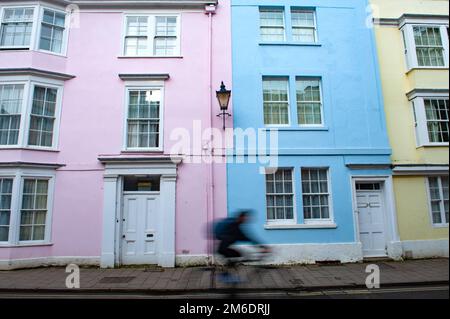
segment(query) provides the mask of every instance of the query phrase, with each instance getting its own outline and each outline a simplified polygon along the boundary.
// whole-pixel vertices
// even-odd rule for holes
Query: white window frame
[[[25,50],[36,51],[59,56],[67,56],[67,51],[68,41],[70,26],[70,16],[64,9],[50,5],[32,4],[28,5],[25,3],[14,5],[0,6],[0,26],[4,15],[4,9],[25,8],[34,8],[34,13],[33,22],[31,37],[29,46],[10,46],[0,47],[0,52],[4,50],[10,51],[19,50]],[[63,40],[61,53],[45,50],[40,49],[40,36],[44,11],[45,9],[65,14],[66,17],[65,22],[65,29],[63,35]]]
[[[262,100],[263,120],[264,126],[267,128],[283,128],[290,127],[292,122],[291,115],[291,98],[290,94],[291,90],[291,81],[289,76],[263,76],[262,79]],[[265,109],[264,104],[265,104],[264,95],[264,82],[266,81],[270,81],[273,80],[283,80],[287,82],[287,96],[288,118],[288,123],[286,124],[267,124],[265,123],[264,114]]]
[[[54,196],[56,173],[54,169],[15,168],[5,169],[0,168],[0,178],[8,178],[13,179],[13,191],[11,203],[11,212],[10,219],[9,238],[7,242],[0,242],[0,247],[5,247],[50,245],[51,243]],[[45,179],[49,181],[48,186],[47,209],[45,228],[45,235],[44,240],[40,240],[20,241],[20,222],[22,203],[23,189],[24,179]]]
[[[320,225],[324,224],[326,225],[335,223],[334,222],[333,196],[331,178],[331,174],[330,167],[314,167],[304,166],[300,168],[300,186],[303,182],[302,177],[302,169],[311,170],[326,170],[327,174],[328,197],[329,218],[324,218],[316,219],[312,218],[308,219],[305,219],[303,198],[304,194],[303,187],[302,188],[302,204],[303,202],[302,212],[304,224],[309,225],[309,224],[316,225]],[[321,195],[316,195],[319,196]]]
[[[448,93],[420,93],[412,95],[410,98],[412,105],[414,118],[415,122],[414,124],[415,128],[416,144],[417,147],[432,146],[449,146],[449,142],[430,142],[428,133],[427,120],[425,108],[425,99],[449,99]]]
[[[313,44],[318,43],[317,21],[316,10],[312,9],[307,9],[291,7],[291,27],[292,41],[296,43],[309,44]],[[292,14],[297,12],[308,13],[312,13],[313,17],[314,25],[313,27],[305,26],[294,26],[292,23]],[[310,29],[314,30],[314,41],[312,42],[304,42],[296,40],[294,40],[294,29]]]
[[[17,145],[0,145],[0,149],[32,149],[54,151],[58,151],[59,142],[60,122],[61,118],[64,83],[60,81],[33,76],[9,76],[7,77],[0,77],[0,85],[19,84],[24,85],[24,91],[23,96],[21,117],[18,141]],[[34,90],[34,86],[42,86],[50,88],[57,89],[57,100],[56,105],[53,138],[51,147],[42,146],[28,145],[28,141],[30,124],[30,119]]]
[[[41,7],[40,9],[38,23],[38,29],[36,43],[36,50],[42,52],[55,55],[66,56],[67,54],[68,39],[70,27],[70,16],[65,11],[57,9],[50,7]],[[59,13],[65,14],[65,23],[61,48],[61,52],[59,53],[48,50],[40,49],[40,42],[44,12],[46,10],[53,11]]]
[[[406,60],[406,65],[408,72],[414,69],[444,69],[449,68],[449,45],[447,29],[449,26],[448,21],[443,20],[439,20],[435,21],[426,19],[424,20],[410,19],[403,22],[400,26],[400,30],[402,34]],[[440,32],[442,43],[444,50],[443,54],[444,56],[444,66],[419,66],[418,61],[415,41],[413,28],[417,26],[428,27],[436,27],[440,29]]]
[[[123,13],[123,21],[121,42],[121,50],[120,57],[133,58],[157,57],[168,58],[176,58],[181,56],[181,13],[175,13],[155,12],[151,13],[145,12],[141,13],[135,12]],[[177,37],[175,53],[172,55],[154,55],[154,40],[156,36],[156,17],[177,17]],[[147,50],[146,54],[142,55],[127,55],[126,52],[127,23],[128,17],[148,17],[148,28],[147,37],[148,41],[147,46]]]
[[[262,6],[258,8],[259,20],[259,33],[260,41],[264,43],[265,42],[278,42],[282,43],[287,41],[286,26],[286,9],[284,6],[276,7],[266,7]],[[283,27],[282,25],[283,33],[283,40],[267,40],[263,39],[262,33],[262,29],[265,28],[276,28],[281,29],[281,27],[277,25],[265,25],[263,26],[261,22],[261,12],[263,12],[264,11],[279,11],[282,13],[283,19]]]
[[[294,167],[281,167],[277,168],[266,168],[264,177],[265,201],[264,205],[265,209],[265,215],[266,225],[297,225],[298,221],[297,211],[296,190],[296,171]],[[293,207],[293,219],[278,219],[268,220],[268,216],[267,197],[269,194],[267,190],[267,175],[273,174],[278,170],[290,170],[292,175],[292,185]],[[269,195],[275,195],[284,196],[289,194],[271,194]]]
[[[443,175],[436,175],[434,176],[427,176],[425,179],[426,188],[427,194],[427,202],[429,213],[431,225],[435,228],[438,228],[449,227],[449,223],[447,222],[446,224],[444,201],[443,189],[442,184],[442,179]],[[431,196],[429,178],[437,178],[439,187],[440,199],[441,217],[442,223],[434,223],[433,216],[433,214],[431,202],[432,201]]]
[[[299,117],[298,106],[299,102],[296,98],[296,106],[297,121],[299,126],[302,127],[308,128],[309,127],[317,128],[321,128],[325,127],[324,105],[323,94],[323,84],[322,77],[306,76],[297,76],[295,79],[296,90],[295,95],[297,98],[297,81],[306,80],[306,81],[311,80],[315,80],[319,81],[320,99],[321,120],[321,124],[302,124],[298,121]]]
[[[34,47],[36,31],[36,22],[38,14],[38,6],[34,5],[30,4],[32,5],[22,4],[24,5],[11,5],[5,6],[0,8],[0,29],[3,22],[4,13],[6,9],[27,8],[33,9],[32,32],[31,31],[30,43],[27,47],[26,45],[20,46],[0,46],[1,51],[2,50],[19,50],[30,49]]]
[[[125,86],[125,100],[124,102],[125,106],[124,110],[123,139],[123,151],[128,152],[162,152],[164,148],[164,126],[165,92],[165,88],[163,83],[155,83],[151,85],[147,83],[137,83],[135,84],[129,84]],[[129,100],[129,95],[130,91],[138,91],[140,90],[158,90],[161,92],[160,113],[159,136],[159,146],[151,148],[139,148],[128,147],[128,122]]]

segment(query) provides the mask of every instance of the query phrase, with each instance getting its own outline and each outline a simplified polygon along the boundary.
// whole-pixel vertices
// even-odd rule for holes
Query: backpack
[[[224,240],[227,234],[229,227],[234,221],[234,219],[232,218],[227,218],[217,222],[214,226],[213,230],[214,236],[215,239],[220,240]]]

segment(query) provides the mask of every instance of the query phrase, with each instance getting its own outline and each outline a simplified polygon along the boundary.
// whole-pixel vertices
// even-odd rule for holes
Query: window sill
[[[183,56],[118,56],[118,59],[183,59]]]
[[[17,51],[30,51],[30,48],[24,47],[0,47],[0,52]]]
[[[333,223],[327,224],[329,223],[325,224],[267,224],[263,227],[267,230],[290,229],[336,229],[337,225]]]
[[[35,52],[38,52],[44,54],[55,56],[61,57],[63,58],[67,58],[67,55],[63,53],[58,53],[50,51],[42,50],[40,49]]]
[[[414,67],[409,69],[406,73],[408,76],[411,72],[415,71],[422,70],[449,70],[449,68],[448,66],[438,67],[434,67],[430,66],[428,67]]]
[[[329,128],[327,127],[310,127],[306,126],[292,127],[279,127],[273,126],[275,127],[265,127],[264,130],[268,131],[272,130],[287,131],[291,132],[296,131],[329,131]]]
[[[449,226],[449,224],[433,224],[433,228],[439,228],[437,229],[442,228],[448,228]]]
[[[303,43],[288,41],[284,42],[260,42],[259,45],[262,46],[293,46],[312,47],[320,47],[323,45],[320,43]]]
[[[417,149],[421,148],[438,147],[449,147],[449,143],[436,143],[432,144],[426,144],[418,146]]]
[[[59,150],[55,149],[43,148],[33,147],[9,146],[0,146],[0,151],[3,150],[16,150],[31,151],[48,152],[52,152],[56,153],[60,152]]]
[[[28,247],[47,246],[51,246],[55,245],[53,243],[45,242],[39,242],[35,243],[31,243],[9,244],[11,243],[1,244],[0,242],[0,248],[19,248]]]
[[[124,154],[142,153],[163,153],[163,150],[161,149],[130,149],[126,150],[122,150],[121,153]]]

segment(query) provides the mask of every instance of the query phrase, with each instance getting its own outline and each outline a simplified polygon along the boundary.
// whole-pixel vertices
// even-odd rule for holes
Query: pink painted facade
[[[204,128],[213,127],[222,129],[222,120],[216,117],[219,110],[214,92],[223,80],[231,88],[231,46],[230,9],[228,1],[221,2],[211,16],[204,10],[207,3],[181,7],[153,7],[150,0],[148,5],[139,8],[127,7],[80,7],[78,26],[70,28],[68,35],[67,57],[31,50],[0,50],[0,85],[2,81],[1,70],[30,68],[76,76],[64,83],[57,151],[35,150],[26,148],[0,147],[0,164],[22,163],[65,165],[56,169],[51,224],[50,242],[33,245],[0,245],[0,262],[11,267],[47,263],[63,263],[77,261],[95,264],[100,263],[105,232],[104,225],[104,184],[105,166],[98,157],[121,158],[145,158],[164,157],[183,154],[171,154],[171,148],[177,141],[170,138],[172,132],[178,128],[193,130],[193,121],[199,120]],[[186,163],[182,161],[177,167],[175,225],[175,252],[178,264],[205,261],[210,253],[205,232],[207,222],[212,218],[226,215],[226,164]],[[163,152],[125,152],[123,147],[126,111],[126,86],[119,74],[167,74],[171,77],[164,82],[163,129]],[[180,13],[181,30],[180,39],[181,56],[159,58],[153,57],[123,58],[123,33],[125,12],[151,13],[165,11]],[[209,145],[205,139],[201,145]],[[205,148],[204,154],[211,151]],[[226,124],[231,127],[230,119]]]

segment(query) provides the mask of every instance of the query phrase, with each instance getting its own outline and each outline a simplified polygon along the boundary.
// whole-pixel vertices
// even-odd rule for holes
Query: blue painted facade
[[[228,209],[230,213],[243,208],[252,208],[259,212],[253,227],[256,234],[269,244],[348,243],[353,243],[357,240],[353,207],[352,176],[390,176],[390,148],[387,136],[373,30],[367,27],[366,0],[232,0],[233,86],[234,128],[264,128],[263,93],[263,77],[289,77],[290,125],[279,129],[279,167],[292,168],[294,173],[295,207],[296,224],[304,224],[301,172],[302,167],[327,167],[329,171],[333,222],[337,226],[332,228],[266,229],[267,220],[265,175],[259,173],[261,164],[237,164],[231,158],[228,167]],[[322,78],[323,127],[300,127],[297,120],[296,77],[309,77]],[[293,41],[291,23],[291,8],[314,10],[316,15],[317,42],[313,44],[300,44]],[[262,42],[260,34],[260,8],[284,8],[286,40],[282,42]]]

